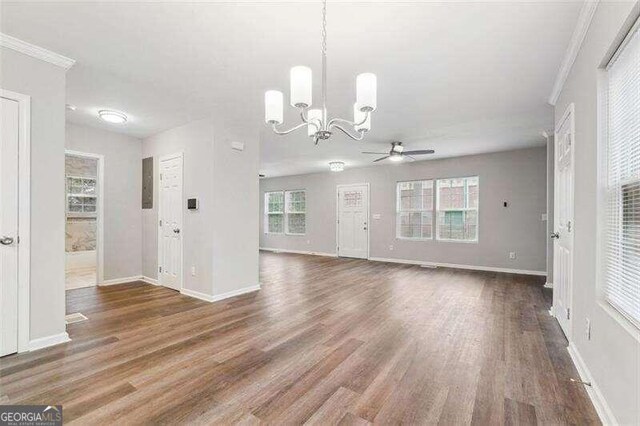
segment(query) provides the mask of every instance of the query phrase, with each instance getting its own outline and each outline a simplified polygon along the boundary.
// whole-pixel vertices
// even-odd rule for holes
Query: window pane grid
[[[302,190],[294,191],[281,191],[265,192],[264,197],[264,216],[265,214],[264,225],[265,233],[302,235],[306,233],[306,191]]]
[[[418,181],[398,182],[397,189],[396,238],[421,240],[424,239],[432,239],[433,234],[432,230],[433,224],[433,180]]]
[[[479,181],[478,176],[474,177],[441,179],[437,179],[437,240],[460,241],[474,242],[478,240],[478,217]]]

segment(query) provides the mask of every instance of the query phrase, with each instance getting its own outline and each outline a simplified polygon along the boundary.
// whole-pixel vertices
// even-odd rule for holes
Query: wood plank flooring
[[[543,279],[527,276],[398,265],[356,260],[263,252],[261,256],[261,291],[212,304],[187,297],[168,289],[139,283],[67,291],[67,312],[83,312],[90,320],[68,326],[72,342],[54,348],[0,358],[0,402],[15,404],[29,403],[62,404],[65,421],[74,424],[260,424],[537,424],[599,424],[598,418],[582,386],[568,380],[578,376],[566,351],[566,341],[554,319],[548,315],[549,301],[542,288]]]

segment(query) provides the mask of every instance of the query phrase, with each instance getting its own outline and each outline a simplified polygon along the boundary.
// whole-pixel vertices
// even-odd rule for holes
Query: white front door
[[[182,154],[164,157],[160,160],[159,211],[159,230],[158,234],[159,254],[159,284],[173,289],[180,290],[182,286],[182,239],[183,231],[182,227],[183,189],[183,159]]]
[[[355,185],[339,185],[337,188],[338,197],[337,220],[337,255],[343,257],[350,257],[367,259],[369,248],[369,188],[368,184],[359,184]]]
[[[570,339],[571,333],[571,313],[573,266],[573,221],[574,167],[573,163],[574,135],[574,117],[573,108],[570,107],[560,123],[555,135],[554,163],[554,196],[555,200],[554,207],[554,231],[551,236],[554,240],[554,275],[553,306],[554,314],[559,322],[566,336]]]
[[[17,352],[18,346],[18,244],[17,240],[18,230],[18,155],[19,133],[19,105],[17,101],[4,98],[0,98],[1,103],[0,110],[1,117],[0,122],[0,356]]]

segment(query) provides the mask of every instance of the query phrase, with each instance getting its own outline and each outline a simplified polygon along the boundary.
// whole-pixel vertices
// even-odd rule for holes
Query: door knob
[[[0,238],[0,244],[5,245],[12,245],[14,241],[15,240],[11,237],[3,236],[4,237]]]
[[[550,237],[553,239],[559,239],[560,237],[559,233],[558,232],[554,232],[550,234]]]
[[[180,232],[180,229],[179,228],[175,228],[174,230],[173,228],[173,232],[177,234],[181,233]]]

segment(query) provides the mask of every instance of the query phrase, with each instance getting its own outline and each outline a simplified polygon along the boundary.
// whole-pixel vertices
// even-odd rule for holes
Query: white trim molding
[[[599,1],[600,0],[586,0],[582,7],[576,25],[555,80],[553,88],[548,100],[548,103],[555,106],[568,76],[579,52],[588,30]]]
[[[24,54],[60,67],[68,71],[75,63],[75,60],[64,56],[49,50],[21,40],[3,33],[0,33],[0,46],[11,49]]]
[[[71,340],[67,332],[61,333],[32,340],[29,343],[29,351],[32,351],[41,349],[68,342]]]
[[[605,425],[616,425],[618,424],[611,409],[595,381],[594,380],[586,364],[577,349],[574,343],[570,342],[567,348],[569,354],[575,366],[582,381],[590,384],[590,386],[585,385],[585,389],[590,398],[601,421]]]
[[[486,266],[482,266],[458,264],[411,260],[391,258],[386,258],[372,257],[368,260],[379,262],[407,264],[434,267],[441,267],[459,269],[482,271],[498,272],[516,274],[542,276],[546,276],[546,271],[524,270],[520,269],[504,268]]]
[[[217,295],[211,295],[200,292],[193,290],[182,288],[180,291],[181,294],[192,297],[209,302],[215,302],[234,297],[248,293],[253,292],[260,290],[260,284],[252,286],[250,286]]]
[[[337,257],[337,253],[319,252],[309,251],[284,249],[264,247],[260,247],[259,250],[272,252],[275,253],[287,253],[296,254],[313,255],[331,257]]]
[[[141,276],[141,281],[142,281],[146,283],[158,286],[159,284],[157,279],[152,278],[145,276]]]
[[[137,276],[133,276],[113,279],[103,281],[98,283],[99,286],[106,286],[119,284],[130,283],[138,281],[145,281],[143,276],[141,275],[135,275]]]

